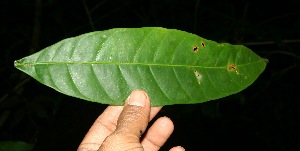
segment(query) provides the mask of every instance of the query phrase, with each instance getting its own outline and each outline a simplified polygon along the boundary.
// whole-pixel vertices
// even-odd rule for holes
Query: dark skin
[[[158,118],[148,130],[149,131],[145,131],[150,120],[160,111],[162,107],[150,107],[150,99],[145,91],[137,90],[133,91],[126,101],[125,106],[108,106],[105,110],[97,119],[88,132],[79,146],[77,151],[118,151],[122,150],[139,151],[156,151],[160,149],[170,136],[174,129],[173,123],[169,118],[165,117]],[[184,148],[178,146],[170,149],[170,151],[184,151]],[[140,136],[145,132],[143,139],[140,139]]]

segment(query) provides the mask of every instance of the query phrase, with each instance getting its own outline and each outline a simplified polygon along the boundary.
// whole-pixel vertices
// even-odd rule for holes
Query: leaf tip
[[[267,65],[269,62],[269,60],[265,58],[263,58],[264,61]]]
[[[27,67],[31,65],[28,63],[24,63],[23,59],[19,59],[21,60],[15,60],[14,63],[14,67],[20,69],[21,66]]]
[[[14,67],[16,67],[20,65],[20,64],[19,60],[15,60],[14,63]]]

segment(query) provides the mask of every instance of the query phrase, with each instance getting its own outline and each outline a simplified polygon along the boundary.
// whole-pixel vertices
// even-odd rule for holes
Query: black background
[[[169,116],[175,124],[175,131],[162,149],[167,150],[173,146],[181,145],[188,150],[200,150],[207,151],[218,150],[222,151],[231,150],[246,150],[285,151],[300,150],[300,126],[299,95],[300,27],[300,0],[275,1],[269,0],[141,0],[77,0],[70,1],[64,0],[0,0],[1,14],[0,85],[0,141],[22,141],[35,144],[34,151],[76,150],[83,137],[96,118],[108,106],[72,98],[59,93],[37,82],[14,68],[13,62],[66,38],[97,30],[103,30],[121,27],[158,27],[173,28],[193,33],[205,38],[219,42],[228,42],[234,44],[244,44],[262,57],[268,58],[269,62],[266,69],[254,84],[238,94],[201,104],[165,106],[158,116]]]

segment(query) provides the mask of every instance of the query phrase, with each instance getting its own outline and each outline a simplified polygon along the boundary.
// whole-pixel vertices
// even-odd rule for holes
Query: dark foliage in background
[[[174,121],[175,131],[162,150],[166,150],[175,145],[182,145],[188,150],[201,150],[205,151],[216,150],[266,150],[271,151],[276,150],[285,151],[300,150],[300,126],[299,75],[300,55],[300,0],[289,0],[278,2],[267,0],[172,0],[75,0],[71,1],[63,0],[1,0],[0,5],[1,9],[1,24],[0,28],[1,38],[0,63],[0,141],[21,141],[34,144],[34,151],[61,150],[75,150],[89,128],[96,118],[108,106],[80,100],[63,95],[41,84],[25,75],[13,67],[13,61],[38,51],[65,38],[75,36],[96,30],[103,30],[121,27],[136,27],[155,26],[178,29],[193,33],[205,38],[220,42],[228,42],[234,44],[244,44],[262,57],[268,58],[269,62],[265,71],[253,85],[238,94],[221,99],[205,103],[192,105],[176,105],[164,107],[159,116],[168,116]]]

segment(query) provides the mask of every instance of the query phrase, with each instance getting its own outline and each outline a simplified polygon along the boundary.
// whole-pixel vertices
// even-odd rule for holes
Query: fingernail
[[[146,101],[148,97],[146,93],[142,91],[138,91],[140,90],[136,91],[133,91],[130,96],[129,96],[127,100],[127,104],[136,106],[143,107],[146,105]]]
[[[183,150],[185,150],[185,148],[181,146],[177,146]]]

